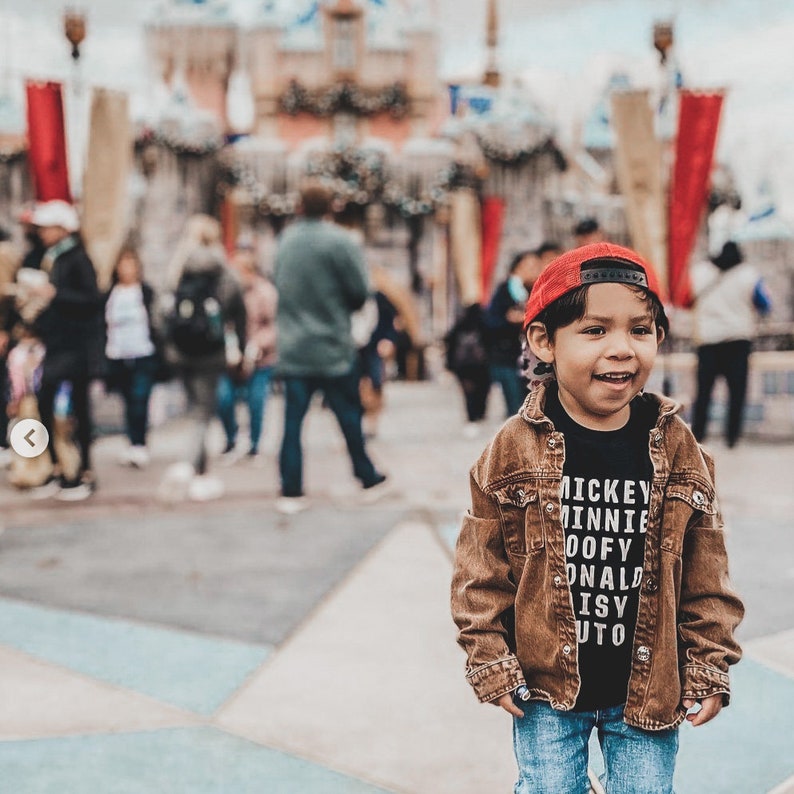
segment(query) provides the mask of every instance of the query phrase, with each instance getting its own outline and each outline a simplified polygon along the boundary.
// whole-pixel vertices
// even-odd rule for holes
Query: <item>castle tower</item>
[[[487,61],[486,70],[483,79],[484,84],[495,88],[500,85],[501,78],[497,62],[498,36],[498,17],[497,0],[488,0],[486,20],[486,33]]]
[[[337,0],[324,8],[325,14],[324,24],[326,43],[326,71],[337,81],[359,82],[365,48],[365,41],[362,9],[350,0]]]
[[[195,107],[211,112],[218,120],[224,130],[228,129],[227,101],[229,78],[235,66],[238,34],[236,25],[230,18],[225,3],[220,0],[170,0],[155,20],[146,26],[146,35],[148,48],[164,82],[173,87],[176,76],[182,76]]]

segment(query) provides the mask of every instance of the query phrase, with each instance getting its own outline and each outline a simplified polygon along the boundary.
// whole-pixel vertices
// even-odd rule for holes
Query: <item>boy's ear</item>
[[[657,345],[661,345],[666,336],[665,331],[661,326],[657,326]]]
[[[547,332],[546,327],[543,323],[537,322],[532,322],[527,330],[527,338],[528,344],[533,354],[541,361],[551,365],[554,361],[553,343]]]

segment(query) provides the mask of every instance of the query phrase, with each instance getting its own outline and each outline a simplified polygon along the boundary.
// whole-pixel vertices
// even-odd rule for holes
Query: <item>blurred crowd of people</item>
[[[284,433],[279,458],[282,497],[277,506],[285,512],[297,512],[307,505],[303,489],[302,424],[316,390],[337,418],[357,477],[368,496],[384,492],[387,477],[374,466],[365,448],[365,411],[369,415],[368,434],[372,434],[382,402],[384,358],[393,355],[400,325],[397,309],[377,286],[364,261],[362,242],[352,230],[334,222],[330,191],[316,182],[303,189],[300,218],[281,236],[270,278],[261,271],[253,245],[242,243],[227,257],[218,221],[206,214],[190,217],[168,268],[164,288],[156,291],[145,279],[143,264],[134,246],[124,246],[117,257],[107,291],[99,288],[96,270],[83,244],[77,210],[64,200],[38,203],[20,217],[26,249],[21,252],[5,231],[0,238],[0,461],[8,470],[8,481],[35,499],[86,500],[100,483],[90,454],[94,437],[90,384],[97,379],[122,398],[127,445],[118,463],[140,469],[150,464],[149,405],[155,383],[176,379],[185,392],[190,440],[188,455],[168,466],[159,486],[161,499],[206,501],[223,495],[223,481],[209,473],[208,430],[217,416],[225,434],[225,462],[259,457],[267,401],[275,376],[283,386],[285,409]],[[9,446],[9,424],[21,419],[39,419],[49,434],[48,452],[32,459],[19,456]],[[247,407],[246,439],[240,438],[238,403]]]
[[[76,208],[62,200],[36,204],[20,217],[26,249],[20,252],[5,231],[0,236],[0,463],[9,468],[8,481],[36,497],[78,501],[90,497],[99,483],[90,453],[94,437],[90,384],[98,378],[123,400],[127,445],[118,463],[141,469],[149,465],[149,405],[154,385],[176,379],[185,391],[190,438],[189,454],[167,468],[159,489],[163,500],[210,500],[223,495],[223,482],[209,472],[208,430],[217,416],[226,438],[221,457],[227,462],[259,456],[268,396],[275,380],[284,394],[284,430],[279,453],[280,495],[277,507],[288,514],[304,509],[302,428],[316,391],[338,422],[356,478],[367,496],[384,492],[387,476],[376,467],[366,449],[366,438],[375,434],[383,402],[384,360],[398,358],[406,323],[412,322],[383,269],[365,262],[362,232],[343,212],[335,223],[331,193],[318,182],[304,187],[299,217],[280,236],[270,277],[261,272],[253,245],[241,243],[227,256],[219,222],[206,214],[190,217],[167,270],[164,288],[157,291],[145,280],[143,264],[134,246],[123,246],[113,268],[108,289],[103,292],[81,236]],[[548,366],[532,357],[521,335],[526,300],[543,269],[564,250],[551,240],[534,249],[517,252],[487,301],[463,307],[445,338],[447,367],[459,382],[465,410],[464,436],[479,434],[493,384],[501,389],[507,417],[518,412],[529,390],[552,374]],[[755,318],[769,311],[771,302],[756,268],[744,261],[737,243],[729,241],[718,255],[692,268],[698,389],[693,408],[693,429],[698,440],[705,438],[713,386],[718,375],[726,378],[729,394],[725,433],[730,447],[740,436]],[[9,423],[24,418],[41,420],[49,435],[48,454],[29,460],[8,448]],[[572,229],[577,247],[605,239],[596,219],[584,218]],[[239,425],[239,403],[246,408],[245,439]]]
[[[489,396],[495,384],[502,390],[507,418],[519,410],[530,390],[552,375],[551,368],[534,357],[522,337],[525,305],[534,284],[546,266],[564,251],[555,241],[545,241],[537,249],[518,251],[510,262],[505,279],[496,285],[488,301],[464,306],[445,338],[446,366],[459,382],[465,408],[466,422],[463,429],[464,436],[477,437],[486,415]],[[725,379],[728,395],[724,434],[727,445],[733,448],[741,436],[748,381],[749,359],[758,319],[771,312],[771,298],[757,268],[745,261],[739,245],[728,239],[715,257],[694,263],[691,269],[691,306],[693,321],[693,341],[697,355],[696,392],[692,407],[692,427],[698,441],[705,440],[715,383],[720,376]],[[603,231],[595,218],[587,217],[578,221],[572,230],[575,248],[606,241]]]

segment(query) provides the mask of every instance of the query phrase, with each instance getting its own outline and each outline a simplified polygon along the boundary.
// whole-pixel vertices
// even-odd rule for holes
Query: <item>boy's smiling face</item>
[[[636,289],[619,283],[602,283],[589,286],[584,316],[569,325],[558,328],[553,339],[549,338],[542,323],[531,323],[528,333],[530,347],[540,360],[554,365],[561,403],[571,418],[581,425],[595,430],[615,430],[626,424],[630,414],[629,403],[643,388],[651,372],[664,331],[656,327],[647,302]]]

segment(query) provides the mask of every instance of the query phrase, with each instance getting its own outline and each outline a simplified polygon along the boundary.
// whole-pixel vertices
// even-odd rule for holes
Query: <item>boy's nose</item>
[[[607,356],[611,358],[617,358],[622,359],[633,358],[635,354],[629,334],[616,333],[611,335],[609,347],[607,351]]]

